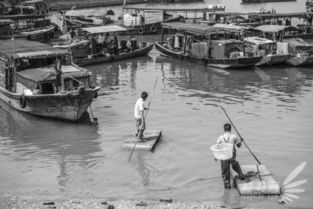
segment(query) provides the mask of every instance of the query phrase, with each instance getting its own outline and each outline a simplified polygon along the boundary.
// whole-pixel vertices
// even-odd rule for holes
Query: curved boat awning
[[[229,29],[216,27],[208,26],[206,26],[202,24],[192,24],[177,22],[173,22],[169,23],[163,23],[161,24],[163,28],[165,28],[179,31],[183,31],[191,34],[200,35],[208,35],[212,34],[225,33],[230,31]]]
[[[123,27],[116,25],[109,25],[105,26],[99,26],[93,27],[81,28],[80,30],[84,31],[91,34],[100,34],[105,33],[116,32],[127,31],[127,29]]]
[[[275,25],[274,25],[262,25],[255,28],[256,29],[263,32],[277,32],[275,33],[282,31],[298,31],[298,29],[296,27],[292,26]]]

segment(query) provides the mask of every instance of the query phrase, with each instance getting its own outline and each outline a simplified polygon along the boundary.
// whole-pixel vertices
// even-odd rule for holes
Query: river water
[[[177,61],[163,55],[154,48],[147,56],[119,62],[88,67],[101,87],[98,98],[92,105],[92,112],[98,118],[99,126],[95,126],[89,123],[87,118],[76,124],[34,117],[17,112],[2,104],[0,110],[0,192],[5,192],[43,197],[98,198],[107,200],[114,199],[150,199],[171,198],[175,200],[198,201],[210,200],[219,201],[235,207],[250,206],[257,208],[312,208],[313,191],[312,186],[313,161],[312,157],[313,143],[312,139],[313,117],[312,109],[313,99],[313,68],[297,68],[286,66],[240,70],[224,70],[204,67],[200,65]],[[306,167],[295,180],[308,179],[308,183],[300,187],[307,191],[299,194],[300,198],[285,206],[277,205],[277,197],[239,197],[237,190],[224,191],[220,171],[220,163],[214,161],[209,148],[216,140],[227,120],[219,106],[224,106],[239,131],[258,158],[274,175],[279,182],[283,182],[290,172],[303,161],[308,162]],[[135,131],[133,112],[134,103],[142,91],[148,91],[151,97],[155,80],[158,79],[147,121],[147,129],[162,129],[163,136],[154,153],[146,152],[134,152],[131,161],[128,160],[130,152],[121,150],[122,142]],[[238,159],[241,164],[257,164],[244,146],[238,152]]]

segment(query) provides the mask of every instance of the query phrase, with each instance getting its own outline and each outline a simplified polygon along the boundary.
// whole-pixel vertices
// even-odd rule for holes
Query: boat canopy
[[[202,24],[192,24],[177,22],[173,22],[169,23],[163,23],[161,24],[163,28],[165,28],[180,31],[185,31],[185,32],[197,35],[206,35],[222,33],[228,32],[230,31],[229,29],[214,27],[210,26],[206,26]]]
[[[252,28],[244,26],[243,26],[231,24],[215,24],[211,27],[223,28],[231,30],[235,30],[239,31],[244,30],[248,30]]]
[[[295,47],[303,47],[312,48],[313,46],[302,39],[300,38],[293,38],[291,39],[285,39],[284,42],[287,42],[290,46]]]
[[[277,25],[262,25],[255,28],[255,29],[259,30],[263,32],[277,32],[275,33],[282,31],[297,31],[297,28],[293,26],[289,26]]]
[[[247,37],[243,39],[245,40],[244,41],[251,43],[253,43],[257,45],[268,44],[273,44],[276,42],[268,39],[267,39],[259,37]]]
[[[17,72],[17,75],[21,78],[26,79],[27,81],[35,83],[47,81],[51,81],[56,79],[54,67],[41,67],[39,68],[31,68],[27,69]],[[87,70],[78,69],[78,68],[72,65],[62,65],[61,68],[63,73],[62,76],[64,78],[78,78],[90,76]]]
[[[123,27],[116,25],[109,25],[107,26],[101,26],[93,27],[81,28],[81,30],[88,32],[86,33],[95,34],[99,34],[111,32],[116,32],[127,31],[127,29]]]
[[[21,58],[48,57],[62,55],[69,54],[67,50],[68,49],[60,49],[38,42],[19,39],[18,39],[11,41],[7,41],[1,40],[0,43],[0,52],[1,54],[5,54],[7,56],[12,56],[15,58]]]

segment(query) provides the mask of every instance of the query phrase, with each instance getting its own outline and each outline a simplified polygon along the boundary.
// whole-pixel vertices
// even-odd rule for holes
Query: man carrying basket
[[[241,170],[241,168],[239,164],[236,160],[236,153],[235,144],[239,149],[243,140],[241,138],[239,142],[238,137],[234,134],[231,133],[231,125],[227,122],[224,126],[224,134],[220,135],[217,141],[217,144],[226,143],[234,144],[233,145],[233,157],[227,160],[221,160],[221,164],[222,176],[224,183],[225,190],[226,189],[231,189],[230,180],[230,165],[232,165],[233,170],[235,170],[238,174],[241,179],[244,180],[244,176]]]

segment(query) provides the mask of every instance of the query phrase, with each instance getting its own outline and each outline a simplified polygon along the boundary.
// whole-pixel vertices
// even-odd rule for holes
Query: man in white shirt
[[[244,179],[244,176],[242,172],[239,164],[236,160],[236,153],[235,144],[238,148],[241,146],[242,140],[241,138],[239,142],[239,140],[238,137],[234,134],[231,133],[231,125],[227,123],[224,126],[224,134],[220,135],[217,141],[217,143],[229,143],[233,144],[233,156],[231,159],[227,160],[221,160],[221,164],[222,176],[224,183],[224,185],[225,189],[229,189],[231,188],[230,181],[230,165],[232,165],[233,170],[235,170],[238,174],[241,179]]]
[[[134,116],[136,121],[137,133],[136,135],[139,136],[139,139],[143,140],[143,133],[145,129],[145,117],[144,110],[145,110],[149,109],[145,107],[145,102],[148,96],[148,93],[146,92],[142,92],[141,95],[141,97],[137,99],[134,110]]]

